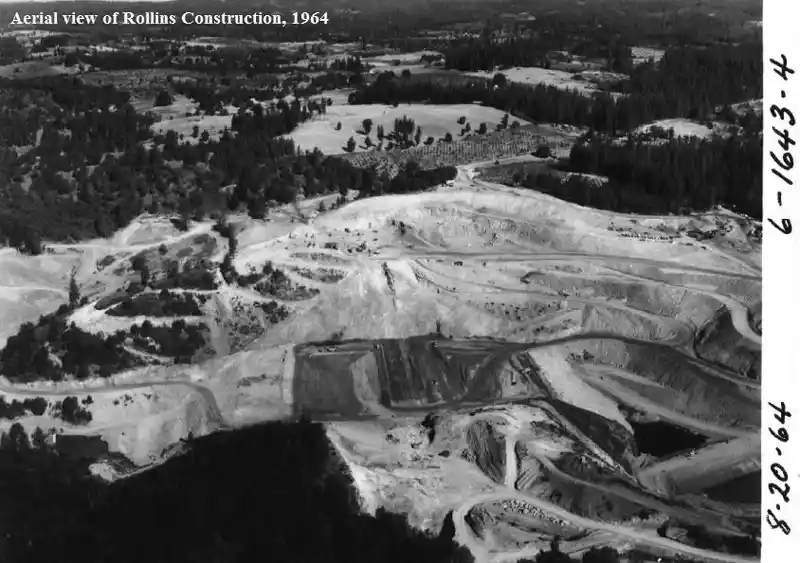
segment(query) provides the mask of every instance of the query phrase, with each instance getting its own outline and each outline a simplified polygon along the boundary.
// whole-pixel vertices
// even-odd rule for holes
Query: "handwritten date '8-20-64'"
[[[772,167],[771,172],[780,179],[788,186],[793,186],[794,182],[786,174],[794,168],[794,157],[789,148],[797,144],[795,140],[791,138],[789,129],[783,129],[773,126],[772,131],[777,137],[777,141],[783,152],[781,156],[770,150],[770,156],[777,167]],[[794,127],[796,123],[795,117],[790,109],[774,103],[769,110],[772,117],[783,122],[789,127]],[[788,66],[787,56],[780,54],[780,60],[770,59],[770,63],[774,66],[773,71],[787,83],[791,74],[795,74],[795,70]],[[767,221],[780,232],[787,235],[792,232],[792,224],[789,218],[780,218],[780,225],[769,217]],[[788,96],[785,83],[780,92],[781,98],[785,100]],[[778,205],[783,206],[781,190],[776,193]]]
[[[768,489],[771,495],[778,495],[780,502],[775,503],[775,510],[769,509],[766,513],[766,521],[772,530],[780,529],[784,534],[788,535],[792,532],[789,523],[777,516],[776,512],[780,512],[782,504],[788,505],[790,501],[789,495],[790,489],[788,472],[780,462],[776,460],[770,467],[771,472],[777,483],[771,481],[768,485]],[[782,448],[788,448],[789,436],[786,419],[792,416],[783,401],[778,405],[769,402],[768,405],[776,411],[774,417],[782,426],[776,429],[769,427],[769,434],[780,443],[774,447],[776,457],[780,458],[784,452]]]

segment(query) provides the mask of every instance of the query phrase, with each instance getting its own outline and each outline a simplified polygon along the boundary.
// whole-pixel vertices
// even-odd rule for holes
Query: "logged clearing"
[[[536,158],[529,155],[542,145],[548,146],[554,155],[562,156],[569,153],[570,148],[580,134],[579,130],[570,127],[546,124],[538,124],[492,132],[485,135],[469,135],[450,142],[437,142],[430,145],[423,145],[400,150],[386,151],[371,150],[340,155],[356,166],[368,168],[375,166],[392,174],[410,160],[418,162],[421,168],[433,168],[449,165],[454,166],[467,165],[464,169],[468,175],[474,173],[475,163],[488,164],[500,159],[504,159],[504,163],[509,165],[523,159]]]

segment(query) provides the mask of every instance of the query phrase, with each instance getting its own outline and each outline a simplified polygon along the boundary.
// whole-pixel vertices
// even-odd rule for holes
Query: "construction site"
[[[627,215],[582,207],[536,192],[482,181],[479,165],[460,166],[455,181],[425,193],[379,196],[331,206],[336,196],[325,196],[272,210],[264,221],[230,216],[238,245],[224,273],[219,269],[231,246],[211,221],[194,223],[181,232],[165,217],[144,216],[110,238],[74,244],[52,244],[37,258],[0,250],[3,310],[2,345],[9,347],[22,324],[41,315],[115,344],[118,355],[113,366],[91,358],[81,377],[66,372],[60,381],[26,381],[4,370],[0,390],[8,403],[43,397],[48,409],[16,418],[25,428],[52,428],[61,435],[102,437],[110,453],[132,461],[129,467],[101,456],[92,467],[96,474],[111,481],[144,471],[179,453],[175,447],[184,437],[303,416],[326,423],[328,435],[350,468],[366,512],[382,507],[407,515],[412,526],[436,532],[451,512],[458,540],[481,562],[510,561],[535,555],[556,535],[562,538],[562,551],[578,554],[601,544],[702,561],[751,562],[757,554],[732,548],[707,549],[709,537],[719,545],[739,545],[758,534],[759,503],[721,498],[714,490],[760,471],[760,224],[724,209],[683,216]],[[57,417],[53,406],[71,395],[82,401],[90,421],[74,425]],[[61,309],[72,275],[82,298],[67,310]],[[183,339],[181,347],[170,345],[169,327]],[[656,448],[657,428],[673,437]]]

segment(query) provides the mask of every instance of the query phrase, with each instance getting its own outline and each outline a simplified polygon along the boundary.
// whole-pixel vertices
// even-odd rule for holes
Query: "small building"
[[[51,447],[55,447],[57,441],[58,435],[54,429],[50,429],[45,439],[45,445]]]

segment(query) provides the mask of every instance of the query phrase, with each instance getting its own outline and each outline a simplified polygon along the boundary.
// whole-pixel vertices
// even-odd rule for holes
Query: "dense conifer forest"
[[[690,210],[705,210],[721,205],[757,218],[762,216],[762,143],[759,135],[747,135],[703,140],[691,138],[671,138],[664,143],[655,143],[648,137],[630,136],[622,143],[598,135],[574,146],[569,157],[569,169],[578,172],[607,176],[611,181],[600,186],[591,186],[576,177],[575,181],[558,186],[544,176],[526,179],[525,185],[583,205],[618,211],[648,214],[665,213],[680,213]]]

